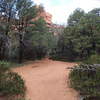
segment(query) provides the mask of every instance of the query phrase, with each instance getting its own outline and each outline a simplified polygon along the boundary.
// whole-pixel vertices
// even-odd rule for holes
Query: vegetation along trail
[[[69,70],[65,69],[68,67],[71,67],[76,64],[74,63],[69,63],[57,61],[54,61],[46,59],[47,60],[36,61],[28,65],[22,66],[24,67],[16,68],[15,71],[17,72],[23,77],[26,83],[27,89],[27,98],[31,100],[79,100],[77,99],[78,95],[73,89],[69,88],[68,83],[69,82],[65,82],[69,80],[68,79]]]

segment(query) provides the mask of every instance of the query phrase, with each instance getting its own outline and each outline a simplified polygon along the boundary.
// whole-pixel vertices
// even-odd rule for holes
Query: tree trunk
[[[22,39],[22,35],[19,35],[19,55],[18,62],[21,63],[22,63],[23,57],[23,48]]]

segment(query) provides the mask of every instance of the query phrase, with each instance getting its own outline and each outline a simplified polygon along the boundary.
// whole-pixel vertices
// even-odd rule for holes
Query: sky
[[[34,2],[35,3],[39,5],[40,4],[42,4],[47,12],[51,13],[53,17],[52,19],[53,23],[60,24],[66,24],[67,22],[67,20],[70,14],[72,14],[75,9],[77,8],[81,8],[86,12],[90,11],[95,8],[100,8],[100,0],[33,0]]]

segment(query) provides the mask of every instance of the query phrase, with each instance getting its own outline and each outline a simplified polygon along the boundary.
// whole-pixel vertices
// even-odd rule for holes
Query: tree
[[[99,24],[100,16],[99,17],[97,13],[94,13],[94,9],[92,13],[92,11],[86,14],[85,13],[83,17],[81,13],[81,17],[80,18],[79,13],[75,13],[72,15],[71,15],[69,19],[70,23],[72,23],[76,20],[77,23],[72,24],[68,24],[68,26],[64,29],[64,33],[62,35],[63,42],[61,43],[63,43],[62,47],[65,49],[62,49],[62,54],[63,52],[65,57],[66,56],[70,58],[75,59],[77,58],[83,60],[81,59],[85,59],[91,55],[97,53],[99,54],[100,48],[100,33],[99,35],[100,29],[100,22]],[[77,18],[79,19],[77,22]]]
[[[33,25],[35,27],[30,27],[27,29],[29,34],[26,35],[25,40],[30,40],[32,44],[34,49],[33,50],[34,54],[36,58],[42,58],[48,54],[49,56],[49,52],[50,53],[52,48],[53,48],[55,44],[54,40],[55,41],[53,33],[49,32],[49,28],[48,28],[46,23],[44,19],[42,18],[40,18],[34,22]]]
[[[28,26],[29,27],[31,24],[31,20],[36,17],[37,13],[37,11],[36,6],[31,6],[33,5],[31,1],[32,0],[17,0],[16,6],[17,14],[17,19],[18,17],[16,27],[18,31],[18,35],[19,45],[19,56],[18,60],[19,58],[19,63],[21,63],[23,58],[23,52],[25,45],[23,39],[24,41],[24,35],[27,34],[28,34],[26,30]]]
[[[0,58],[1,60],[5,58],[7,58],[8,55],[6,54],[8,54],[7,51],[9,52],[9,45],[10,39],[9,35],[11,31],[12,21],[15,17],[16,16],[16,12],[15,7],[16,0],[0,0],[0,28],[1,26],[0,31]]]
[[[92,10],[88,13],[93,14],[97,16],[100,16],[100,8],[96,8]]]
[[[33,55],[30,54],[30,56],[33,56],[33,59],[36,52],[37,52],[38,57],[42,57],[47,54],[47,51],[51,52],[50,51],[50,50],[53,46],[52,40],[53,41],[54,41],[54,37],[52,33],[48,31],[50,30],[48,28],[46,24],[46,23],[43,18],[39,18],[39,14],[44,11],[44,9],[41,5],[39,6],[34,5],[34,3],[30,0],[1,0],[0,3],[0,39],[0,58],[3,60],[7,60],[6,56],[7,57],[10,57],[7,59],[17,59],[19,63],[21,63],[23,59],[23,58],[27,58],[27,54],[26,56],[27,51],[33,53]],[[51,39],[52,41],[50,41]]]
[[[78,8],[73,12],[74,13],[70,15],[68,21],[68,25],[71,26],[72,26],[76,24],[80,21],[81,17],[83,17],[85,15],[84,11],[80,8]]]
[[[89,45],[90,44],[91,45],[89,49],[89,51],[97,52],[97,48],[99,48],[96,46],[99,46],[99,41],[100,43],[99,38],[100,40],[99,36],[100,37],[99,31],[100,33],[99,27],[100,29],[100,23],[96,23],[98,22],[99,19],[100,21],[100,17],[92,14],[88,14],[83,18],[82,18],[79,25],[81,26],[81,34],[85,35],[83,36],[88,36],[88,39],[86,39],[90,41]]]

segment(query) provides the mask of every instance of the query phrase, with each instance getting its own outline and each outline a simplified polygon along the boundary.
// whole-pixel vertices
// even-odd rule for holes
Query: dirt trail
[[[69,88],[68,83],[67,84],[68,78],[69,70],[65,69],[68,67],[71,67],[75,64],[73,63],[69,63],[57,61],[47,60],[44,60],[40,61],[36,61],[31,64],[29,64],[29,65],[18,68],[15,69],[15,71],[19,73],[23,77],[26,82],[27,90],[28,94],[27,92],[27,98],[29,98],[31,100],[78,100],[77,97],[78,95],[73,89]]]

